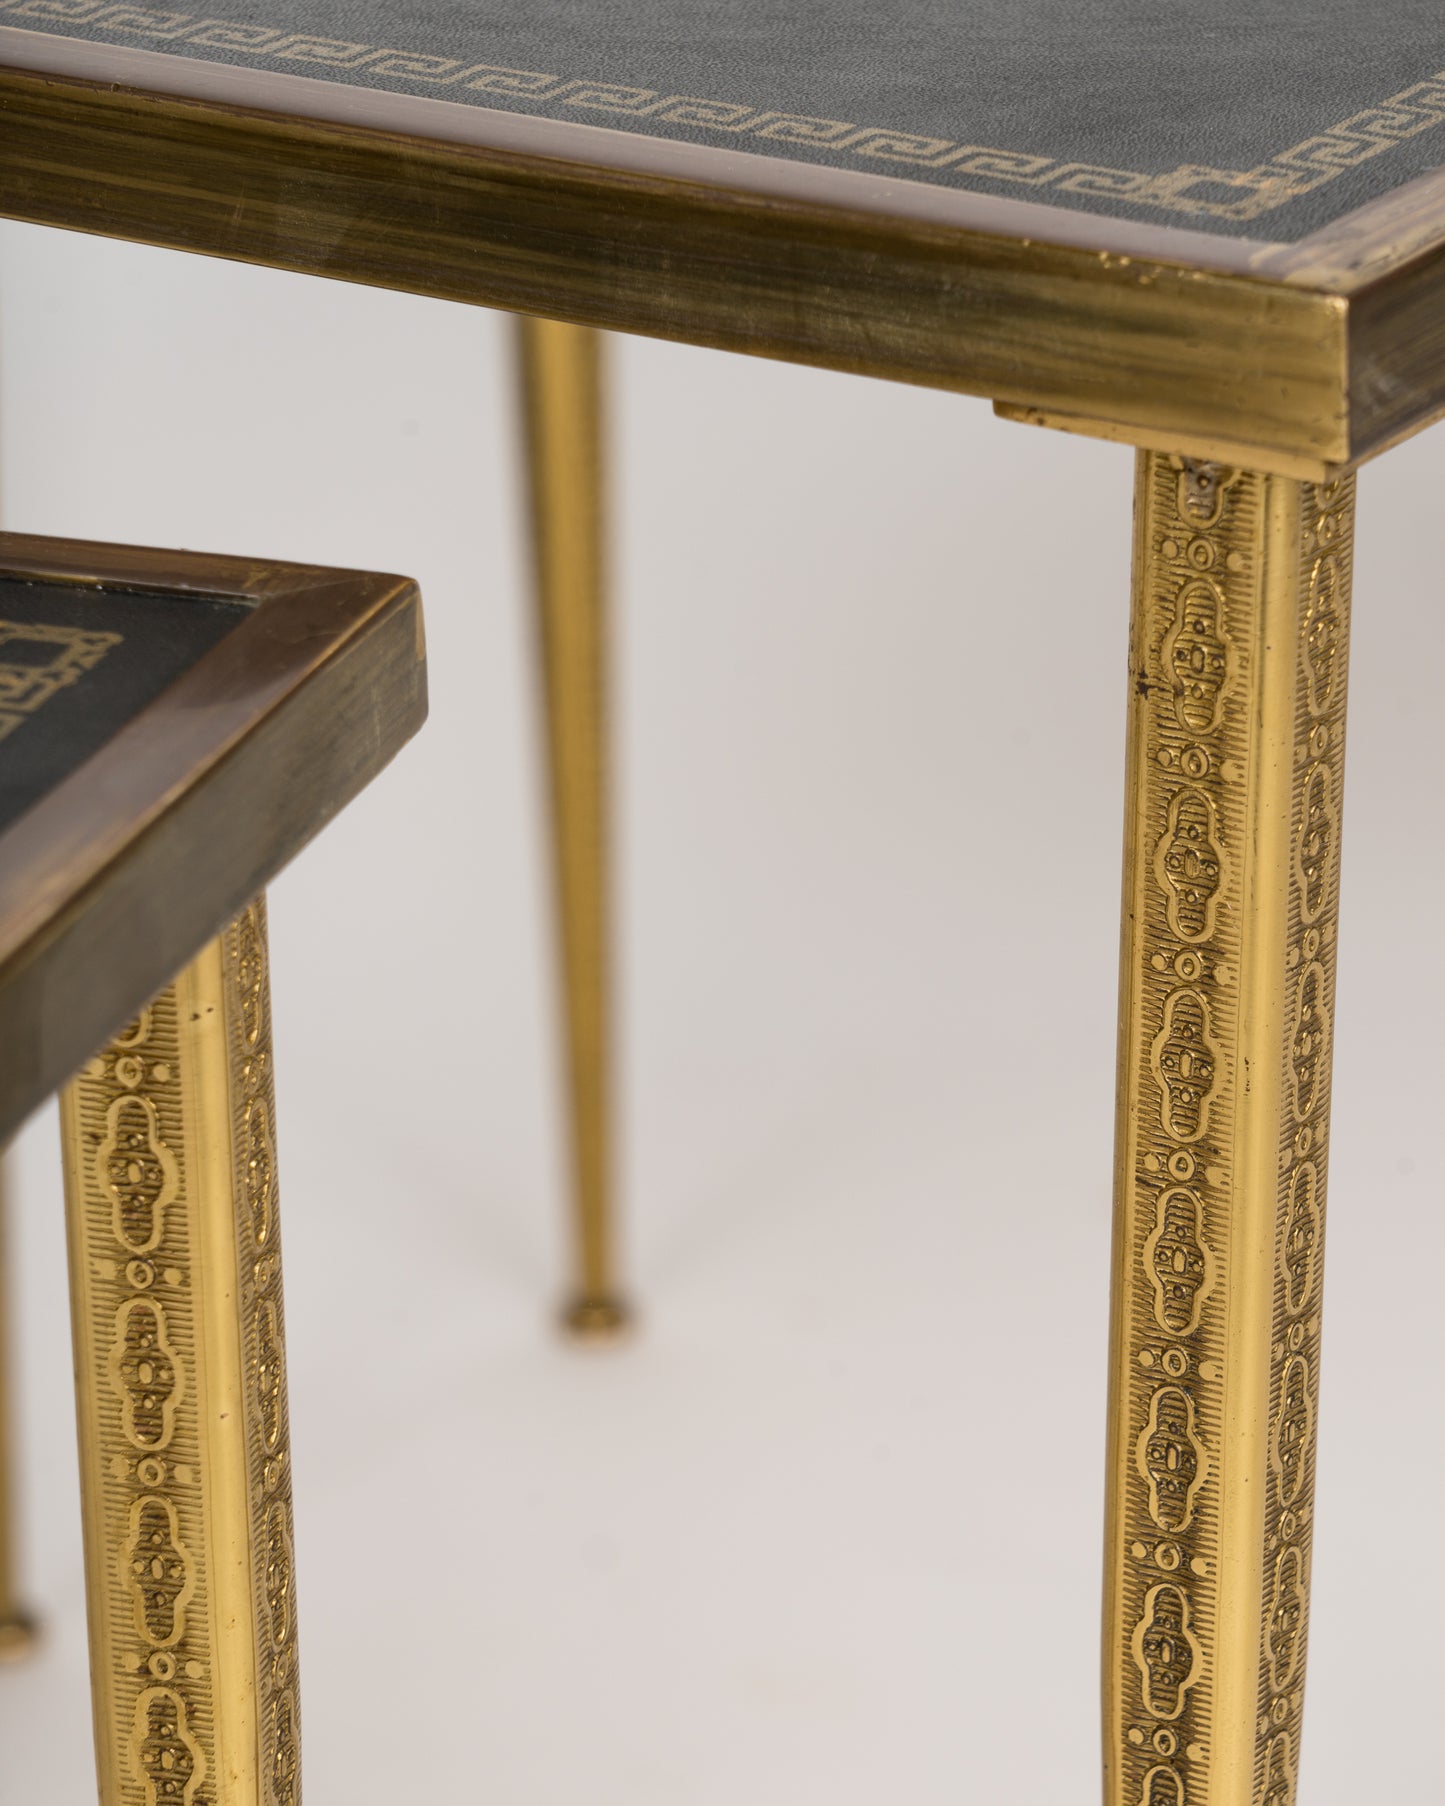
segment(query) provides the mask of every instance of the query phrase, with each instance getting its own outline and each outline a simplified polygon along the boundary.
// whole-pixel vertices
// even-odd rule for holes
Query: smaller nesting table
[[[0,535],[0,1143],[60,1085],[95,1722],[101,1798],[183,1806],[296,1798],[299,1770],[295,1596],[264,885],[397,752],[426,716],[421,600],[413,583],[397,577]],[[8,1558],[3,1439],[0,1443],[0,1650],[27,1639]]]

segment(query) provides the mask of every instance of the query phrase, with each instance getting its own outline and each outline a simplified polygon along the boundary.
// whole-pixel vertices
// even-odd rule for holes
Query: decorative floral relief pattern
[[[1333,796],[1334,778],[1329,766],[1316,763],[1310,767],[1304,782],[1304,794],[1295,853],[1295,876],[1299,888],[1300,916],[1305,925],[1313,925],[1328,905],[1333,892],[1334,865],[1339,827],[1338,813]]]
[[[1299,1497],[1305,1478],[1305,1459],[1313,1440],[1313,1411],[1310,1364],[1303,1354],[1292,1354],[1286,1362],[1280,1379],[1278,1407],[1271,1436],[1271,1464],[1276,1477],[1279,1502],[1283,1509],[1293,1505]]]
[[[1156,1719],[1168,1722],[1178,1718],[1184,1707],[1187,1690],[1196,1682],[1201,1650],[1190,1628],[1190,1604],[1184,1589],[1174,1584],[1160,1584],[1150,1589],[1146,1602],[1146,1611],[1134,1635],[1134,1655],[1141,1674],[1144,1708]]]
[[[1160,1106],[1162,1127],[1182,1143],[1196,1141],[1208,1128],[1210,1107],[1215,1097],[1219,1049],[1213,1035],[1209,1000],[1197,989],[1184,988],[1171,992],[1165,1004],[1163,1025],[1152,1046],[1153,1069],[1161,1092]]]
[[[1283,1732],[1271,1740],[1266,1751],[1264,1770],[1258,1806],[1290,1806],[1295,1797],[1296,1776],[1292,1756],[1292,1741],[1288,1732]]]
[[[1303,1557],[1298,1545],[1289,1544],[1280,1553],[1275,1564],[1273,1585],[1265,1620],[1265,1649],[1270,1691],[1277,1695],[1284,1693],[1295,1680],[1302,1654],[1302,1640],[1307,1601],[1304,1585]]]
[[[164,1213],[178,1190],[178,1170],[174,1155],[159,1133],[155,1105],[147,1096],[128,1093],[116,1098],[106,1115],[108,1133],[98,1156],[101,1180],[113,1199],[113,1222],[116,1238],[135,1254],[148,1254],[159,1244],[164,1233]],[[115,1063],[122,1082],[140,1083],[145,1069],[140,1058],[122,1056]]]
[[[182,1540],[175,1504],[164,1498],[144,1495],[131,1506],[130,1535],[122,1557],[134,1592],[136,1629],[153,1647],[164,1648],[174,1645],[184,1633],[186,1608],[195,1589],[197,1573]]]
[[[121,1404],[123,1435],[136,1447],[148,1451],[164,1449],[171,1443],[183,1384],[174,1349],[168,1339],[165,1313],[158,1299],[141,1297],[129,1299],[117,1313],[115,1337],[110,1363],[110,1377]]]
[[[1167,832],[1156,853],[1155,874],[1167,893],[1167,907],[1170,929],[1182,940],[1193,943],[1211,938],[1223,875],[1223,851],[1219,843],[1215,808],[1211,799],[1196,787],[1184,786],[1176,792],[1169,805]]]
[[[1215,1626],[1219,1615],[1223,1472],[1218,1457],[1226,1400],[1236,1123],[1241,1106],[1240,1005],[1242,942],[1247,817],[1256,749],[1253,713],[1266,578],[1264,512],[1277,479],[1152,454],[1145,457],[1140,524],[1144,584],[1133,656],[1142,717],[1134,743],[1137,822],[1129,1083],[1132,1107],[1125,1210],[1132,1277],[1124,1291],[1126,1471],[1116,1478],[1120,1744],[1111,1755],[1111,1806],[1210,1806],[1212,1757],[1223,1739],[1253,1738],[1253,1806],[1294,1806],[1307,1618],[1335,950],[1353,483],[1301,486],[1296,668],[1288,866],[1277,879],[1289,889],[1287,937],[1279,956],[1278,1145],[1271,1364],[1254,1415],[1267,1426],[1267,1469],[1252,1480],[1267,1489],[1260,1600],[1257,1719],[1249,1727],[1215,1723]]]
[[[1215,583],[1198,577],[1181,589],[1172,626],[1164,646],[1165,666],[1180,726],[1188,733],[1212,733],[1219,726],[1226,697],[1236,675],[1237,661],[1234,645],[1226,629],[1224,596]]]
[[[1163,1765],[1155,1765],[1144,1777],[1143,1790],[1137,1806],[1185,1806],[1186,1798],[1183,1777],[1175,1770]]]
[[[1288,1317],[1298,1317],[1313,1298],[1318,1271],[1322,1221],[1318,1195],[1319,1184],[1318,1171],[1313,1161],[1303,1160],[1295,1168],[1291,1176],[1285,1220],[1280,1246],[1280,1264],[1284,1287],[1284,1305]]]
[[[168,1687],[151,1687],[142,1691],[137,1701],[132,1739],[135,1772],[143,1784],[146,1806],[198,1806],[197,1795],[208,1769],[206,1758],[191,1729],[190,1718],[184,1696]]]
[[[245,1367],[249,1380],[247,1448],[251,1499],[254,1503],[252,1575],[263,1780],[270,1806],[300,1806],[300,1733],[289,1433],[284,1354],[284,1320],[276,1204],[276,1164],[271,1128],[274,1116],[264,901],[259,900],[242,913],[227,935],[230,1018],[234,1040],[231,1063],[240,1080],[234,1088],[234,1136],[238,1165],[238,1232]]]
[[[1146,1267],[1155,1291],[1154,1314],[1161,1328],[1177,1336],[1187,1336],[1197,1328],[1204,1301],[1214,1282],[1214,1258],[1204,1238],[1203,1207],[1198,1193],[1182,1186],[1160,1192],[1154,1229],[1144,1245]]]
[[[1295,993],[1291,1057],[1292,1108],[1296,1122],[1305,1123],[1316,1112],[1327,1075],[1330,1022],[1327,1000],[1328,981],[1323,965],[1312,959],[1300,976]]]
[[[1179,1386],[1169,1385],[1158,1388],[1150,1403],[1149,1416],[1137,1447],[1137,1465],[1149,1488],[1148,1511],[1157,1528],[1174,1535],[1187,1529],[1192,1521],[1195,1499],[1208,1471],[1208,1456],[1196,1432],[1194,1402]]]

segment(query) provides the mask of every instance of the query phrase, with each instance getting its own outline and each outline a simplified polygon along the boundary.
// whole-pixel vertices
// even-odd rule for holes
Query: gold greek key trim
[[[1110,1506],[1108,1806],[1292,1806],[1302,1710],[1314,1481],[1320,1294],[1336,941],[1353,478],[1321,486],[1141,453],[1137,519],[1129,851]]]
[[[79,25],[118,41],[137,38],[222,51],[252,63],[301,70],[309,64],[407,83],[484,92],[533,115],[586,113],[647,120],[657,126],[689,126],[732,136],[818,147],[875,165],[934,170],[1061,193],[1106,196],[1172,213],[1246,222],[1267,214],[1445,121],[1445,70],[1427,77],[1245,170],[1186,163],[1162,174],[1095,165],[1035,154],[614,82],[535,71],[298,32],[288,26],[229,22],[206,16],[101,0],[0,0],[0,9],[14,18]]]
[[[0,619],[0,740],[13,731],[52,698],[98,664],[107,652],[123,640],[121,634],[86,630],[71,626],[23,623]],[[40,658],[16,656],[22,645],[41,652]]]
[[[255,1126],[273,1118],[264,903],[257,901],[81,1073],[62,1098],[98,1761],[102,1806],[299,1806],[299,1773],[294,1552],[274,1151]]]

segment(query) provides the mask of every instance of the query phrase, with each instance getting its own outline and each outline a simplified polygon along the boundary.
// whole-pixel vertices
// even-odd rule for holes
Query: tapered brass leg
[[[565,1004],[575,1226],[575,1278],[564,1321],[576,1333],[604,1337],[621,1329],[627,1314],[618,1289],[615,1222],[612,1201],[606,749],[606,631],[599,335],[589,330],[532,318],[518,322],[539,629],[547,724],[556,888]]]
[[[74,1081],[61,1100],[100,1806],[296,1806],[300,1790],[293,1547],[264,903],[253,904]]]
[[[5,1187],[4,1150],[0,1148],[0,1660],[16,1657],[26,1652],[33,1642],[33,1625],[20,1604],[14,1509],[15,1496],[12,1428],[8,1414],[10,1381],[9,1366],[11,1326],[8,1311],[10,1276],[6,1260],[7,1202]]]
[[[1323,486],[1140,453],[1136,505],[1105,1615],[1106,1806],[1289,1806],[1299,1755],[1311,1543],[1351,551],[1354,479]]]

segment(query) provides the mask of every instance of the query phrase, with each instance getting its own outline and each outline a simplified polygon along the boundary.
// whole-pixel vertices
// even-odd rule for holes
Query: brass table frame
[[[1445,171],[1426,176],[1297,243],[1273,243],[1258,189],[1240,200],[1257,238],[1043,206],[586,125],[0,28],[0,110],[21,143],[0,173],[0,210],[15,217],[507,309],[530,318],[521,331],[569,1044],[578,1254],[568,1319],[580,1331],[610,1332],[622,1322],[609,1190],[603,517],[596,328],[614,328],[987,396],[1006,418],[1120,440],[1137,446],[1104,1629],[1105,1806],[1288,1806],[1296,1794],[1309,1581],[1355,467],[1445,413]],[[1345,121],[1286,154],[1278,181],[1312,187],[1440,116],[1406,94],[1382,99],[1369,149]]]

